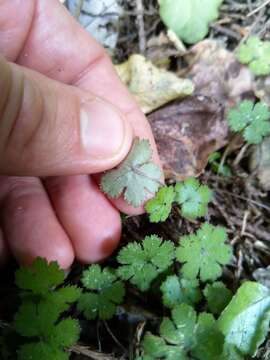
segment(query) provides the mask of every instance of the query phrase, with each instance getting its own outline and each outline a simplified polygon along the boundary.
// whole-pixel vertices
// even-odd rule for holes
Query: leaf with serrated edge
[[[216,282],[212,284],[207,284],[203,292],[207,302],[208,309],[214,314],[220,314],[228,304],[230,301],[232,297],[232,292],[221,282]]]
[[[69,318],[64,319],[57,324],[53,329],[50,335],[50,343],[57,347],[62,347],[66,348],[70,347],[76,343],[79,339],[80,329],[78,321],[73,319],[69,317]]]
[[[270,41],[261,41],[258,37],[252,36],[244,43],[240,45],[236,53],[238,60],[243,64],[247,64],[252,72],[257,76],[264,75],[268,75],[270,72]]]
[[[164,318],[161,324],[160,329],[160,334],[167,342],[171,344],[178,345],[184,349],[190,349],[194,344],[194,338],[193,334],[195,329],[196,321],[197,316],[195,310],[190,306],[186,304],[180,304],[175,307],[172,311],[172,321],[168,318]]]
[[[35,294],[42,294],[47,293],[54,287],[60,285],[64,281],[65,275],[64,270],[60,269],[58,264],[55,262],[48,263],[45,259],[40,258],[36,258],[32,265],[27,267],[23,267],[19,268],[16,272],[16,284],[20,289],[25,290],[31,291]]]
[[[192,355],[194,355],[195,359],[202,360],[208,360],[221,359],[223,351],[224,337],[222,333],[219,329],[216,321],[212,314],[205,313],[201,313],[198,318],[198,320],[195,332],[195,339],[196,339],[194,348],[192,350]]]
[[[127,157],[119,167],[108,172],[102,177],[101,184],[101,190],[111,198],[117,198],[123,193],[126,201],[131,205],[135,207],[141,206],[149,196],[154,196],[161,184],[162,178],[162,173],[159,167],[152,162],[152,151],[148,140],[139,140],[137,137],[134,142],[131,150]]]
[[[199,287],[199,283],[197,279],[192,280],[186,279],[181,279],[175,275],[171,275],[173,276],[168,276],[161,286],[161,290],[163,295],[163,303],[166,307],[171,308],[181,303],[185,303],[190,305],[195,304],[199,302],[201,298],[201,293]]]
[[[198,275],[202,281],[212,280],[213,281],[217,279],[222,274],[221,266],[229,263],[232,257],[232,250],[230,246],[224,243],[227,238],[227,235],[225,229],[221,227],[216,227],[206,223],[196,232],[198,233],[182,237],[180,240],[180,245],[176,251],[176,257],[179,262],[184,263],[182,269],[182,273],[185,278],[191,279],[195,279]]]
[[[177,346],[173,346],[166,344],[165,340],[160,337],[152,335],[151,333],[146,333],[142,345],[143,345],[144,355],[142,359],[143,360],[163,359],[170,360],[189,360],[189,359],[181,349]]]
[[[78,310],[82,312],[87,319],[91,320],[99,317],[104,320],[112,318],[116,311],[116,306],[122,302],[125,294],[125,288],[123,282],[119,281],[114,270],[109,267],[102,269],[100,265],[91,265],[88,269],[83,272],[82,282],[84,287],[89,291],[81,295],[77,306]]]
[[[18,354],[18,360],[68,360],[69,356],[68,353],[58,349],[59,348],[54,348],[48,344],[44,342],[38,342],[34,343],[29,343],[24,345],[19,349]]]
[[[238,108],[231,109],[228,114],[227,119],[230,127],[232,131],[237,132],[241,132],[246,141],[250,144],[257,144],[261,143],[264,137],[270,134],[270,113],[266,104],[259,102],[254,105],[253,101],[245,100],[239,104]]]
[[[206,186],[199,183],[199,181],[194,178],[190,178],[180,183],[177,183],[175,187],[175,193],[176,191],[175,200],[181,207],[181,214],[185,217],[191,219],[196,219],[194,218],[205,216],[207,212],[207,207],[212,198],[212,193],[210,189]]]
[[[150,216],[150,221],[153,222],[158,222],[165,221],[168,217],[170,213],[172,208],[172,204],[174,200],[175,196],[174,188],[172,186],[166,187],[168,186],[163,186],[158,192],[154,198],[148,201],[145,207],[145,208],[147,212]]]
[[[150,286],[151,282],[162,272],[166,270],[172,263],[175,256],[173,243],[169,241],[162,241],[162,239],[155,235],[151,235],[146,237],[142,243],[142,245],[134,243],[129,244],[120,250],[117,259],[121,265],[117,270],[118,275],[124,280],[128,280],[142,291],[147,290]]]

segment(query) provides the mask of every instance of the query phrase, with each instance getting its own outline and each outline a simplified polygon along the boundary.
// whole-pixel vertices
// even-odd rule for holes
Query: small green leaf
[[[181,207],[181,212],[182,216],[192,219],[199,217],[205,216],[207,212],[207,208],[208,204],[211,200],[212,196],[212,193],[208,187],[200,184],[196,179],[191,178],[181,183],[177,183],[175,187],[176,195],[175,200]]]
[[[224,357],[224,354],[233,354],[231,346],[226,346],[226,350],[224,353],[224,336],[220,330],[217,322],[211,314],[201,313],[198,318],[194,309],[190,306],[186,304],[179,304],[173,309],[171,318],[164,318],[160,327],[160,337],[147,333],[142,344],[143,344],[144,355],[143,359],[151,359],[188,360],[230,360]],[[237,358],[231,356],[231,360],[242,360]]]
[[[229,111],[227,119],[230,127],[232,131],[237,132],[242,132],[245,139],[249,144],[257,144],[261,143],[264,137],[270,134],[270,113],[268,109],[267,105],[260,102],[255,104],[251,101],[245,100],[239,104],[238,108],[235,108]]]
[[[161,286],[161,290],[163,295],[163,303],[166,307],[171,308],[179,304],[184,303],[191,305],[199,302],[201,298],[201,293],[199,287],[199,283],[197,279],[191,280],[182,278],[182,279],[175,275],[171,275],[173,276],[168,276]]]
[[[127,157],[119,167],[106,173],[102,178],[101,183],[101,187],[103,192],[112,198],[118,198],[123,193],[126,201],[135,207],[141,206],[149,196],[149,194],[155,195],[155,194],[160,186],[162,179],[162,173],[159,167],[152,162],[152,151],[148,140],[139,140],[137,137],[134,141],[133,147]]]
[[[227,234],[224,228],[220,227],[216,227],[206,223],[195,233],[191,235],[180,238],[180,245],[176,251],[176,256],[177,260],[184,264],[182,268],[182,273],[185,278],[190,279],[195,279],[198,275],[202,281],[212,280],[213,281],[220,277],[222,273],[221,265],[225,265],[229,263],[232,257],[232,250],[230,246],[223,243],[227,240]]]
[[[31,343],[23,345],[18,352],[18,360],[68,360],[69,358],[69,354],[62,351],[58,349],[56,349],[44,342],[39,342],[35,343]]]
[[[81,294],[81,289],[76,286],[66,286],[54,291],[49,297],[49,301],[50,300],[56,304],[60,309],[66,310],[69,304],[76,302],[79,298]]]
[[[203,39],[207,35],[209,24],[218,18],[218,8],[224,0],[159,0],[160,10],[160,16],[169,29],[173,30],[183,41],[189,44],[193,44]]]
[[[64,282],[65,276],[64,271],[60,269],[56,262],[48,264],[45,259],[37,258],[30,267],[22,267],[16,273],[16,283],[23,291],[21,298],[22,302],[14,319],[14,328],[17,333],[26,339],[26,344],[21,346],[18,352],[18,358],[21,360],[31,360],[36,359],[41,360],[45,359],[64,360],[69,358],[69,354],[64,352],[64,348],[70,347],[78,340],[80,330],[78,322],[70,318],[61,320],[63,312],[69,309],[70,305],[78,299],[81,293],[80,289],[75,286],[70,286],[54,289]]]
[[[160,337],[152,335],[151,333],[147,333],[145,336],[142,344],[144,352],[144,356],[143,356],[142,360],[152,360],[156,359],[177,360],[189,360],[189,359],[185,354],[179,347],[175,346],[171,346],[166,344],[165,340]]]
[[[180,304],[175,307],[172,311],[172,321],[168,318],[164,318],[161,324],[160,329],[160,335],[170,344],[174,345],[178,345],[184,350],[188,351],[194,344],[194,334],[196,322],[196,313],[194,309],[190,306],[186,304]]]
[[[251,37],[243,44],[241,44],[237,51],[236,55],[239,61],[243,64],[248,64],[250,69],[254,74],[259,76],[262,75],[268,75],[270,72],[270,41],[262,41],[257,37]]]
[[[31,291],[35,294],[40,295],[48,293],[52,288],[57,286],[61,284],[64,280],[65,276],[64,271],[60,269],[58,264],[55,262],[47,263],[46,259],[38,258],[28,267],[22,267],[16,271],[16,284],[20,289],[25,290]]]
[[[171,185],[170,187],[164,186],[158,192],[154,198],[148,201],[145,207],[145,208],[147,212],[150,216],[150,221],[153,222],[158,222],[165,221],[168,217],[170,213],[172,208],[172,204],[174,200],[175,196],[174,188]]]
[[[27,301],[22,304],[19,308],[18,312],[15,316],[14,323],[15,330],[21,335],[27,337],[36,337],[38,336],[45,337],[49,336],[60,314],[59,309],[52,304],[51,302],[47,301],[42,301],[37,304],[31,301]]]
[[[207,300],[208,309],[214,314],[220,314],[228,304],[230,301],[232,297],[232,292],[221,282],[216,282],[212,284],[207,284],[203,292]]]
[[[70,347],[76,343],[79,339],[80,329],[78,321],[73,319],[69,317],[61,321],[56,325],[54,327],[52,330],[50,338],[50,343],[54,345],[56,348],[59,347],[67,348]]]
[[[100,265],[93,265],[83,272],[82,282],[85,288],[89,291],[81,295],[77,306],[79,311],[83,312],[85,317],[90,320],[94,319],[98,317],[105,320],[112,318],[116,311],[116,306],[122,302],[125,294],[125,289],[123,283],[119,281],[113,269],[107,268],[101,269]]]
[[[142,245],[137,243],[131,243],[120,250],[117,259],[121,265],[117,271],[118,275],[124,280],[128,280],[142,291],[146,290],[150,287],[151,283],[157,276],[168,268],[172,263],[175,256],[173,243],[169,241],[164,241],[156,235],[147,236],[142,243]]]
[[[233,345],[244,355],[255,355],[258,348],[264,341],[269,331],[270,311],[270,293],[269,289],[258,283],[252,282],[245,282],[238,290],[236,294],[221,315],[218,321],[219,323],[219,327],[223,333],[228,344]]]
[[[212,314],[205,313],[201,313],[198,318],[198,321],[195,332],[196,344],[192,350],[192,354],[196,359],[201,360],[210,360],[219,359],[223,352],[224,337],[218,327],[217,323]]]
[[[162,358],[166,356],[167,349],[167,345],[165,341],[165,340],[160,337],[152,335],[151,333],[147,333],[144,338],[143,343],[143,347],[145,355],[146,354],[152,358]]]

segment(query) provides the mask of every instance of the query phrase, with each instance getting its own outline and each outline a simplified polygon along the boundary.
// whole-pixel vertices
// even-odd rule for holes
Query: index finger
[[[71,17],[66,9],[56,0],[9,0],[0,0],[0,51],[8,60],[17,62],[22,65],[38,71],[49,77],[65,83],[74,85],[91,92],[111,102],[121,110],[132,125],[135,135],[149,140],[153,149],[155,161],[159,164],[158,155],[150,125],[133,98],[117,76],[110,59],[103,48]],[[115,202],[116,206],[122,211],[135,213],[135,212],[120,199]],[[136,213],[143,209],[137,209]]]

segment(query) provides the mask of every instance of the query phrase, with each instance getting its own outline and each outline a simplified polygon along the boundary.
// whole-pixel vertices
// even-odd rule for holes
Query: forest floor
[[[270,262],[270,200],[269,193],[260,186],[254,171],[250,171],[249,163],[253,148],[246,147],[242,144],[230,151],[226,159],[227,165],[231,168],[232,176],[226,177],[216,174],[208,164],[200,177],[201,180],[214,190],[215,198],[210,206],[209,217],[214,224],[224,225],[228,230],[230,241],[234,250],[234,261],[224,272],[223,281],[232,289],[236,289],[243,280],[254,279],[270,284],[270,274],[266,269]],[[104,352],[103,356],[90,354],[93,359],[119,359],[130,358],[135,354],[140,340],[142,327],[147,323],[148,328],[155,327],[157,323],[163,314],[163,307],[155,293],[149,293],[143,296],[133,288],[129,291],[126,304],[122,307],[118,317],[106,324],[93,322],[93,326],[89,332],[88,322],[85,332],[85,343],[98,351]],[[138,10],[139,1],[133,0],[123,1],[124,13],[119,22],[119,38],[113,57],[115,63],[120,63],[127,60],[131,54],[142,54],[156,63],[162,62],[166,57],[171,60],[169,69],[177,73],[185,74],[182,68],[185,64],[181,55],[177,50],[156,45],[153,50],[153,42],[165,29],[158,12],[158,5],[156,0],[143,0],[143,17]],[[263,1],[241,0],[225,0],[221,8],[219,20],[211,25],[208,39],[220,41],[226,49],[233,52],[249,35],[257,35],[264,39],[270,39],[270,6],[259,8]],[[165,238],[177,242],[181,235],[196,230],[201,222],[190,222],[179,217],[176,209],[165,223],[157,224],[150,224],[147,216],[143,216],[126,218],[123,222],[123,234],[122,245],[132,240],[141,241],[146,235],[155,233]],[[270,337],[258,355],[257,359],[270,359]],[[116,261],[113,256],[107,263],[112,266]],[[227,146],[219,150],[223,155]],[[114,356],[104,355],[110,353]]]
[[[234,255],[233,262],[225,269],[222,280],[234,291],[243,280],[256,280],[270,286],[270,271],[267,272],[267,267],[270,263],[270,201],[269,192],[261,187],[256,172],[250,170],[250,160],[255,151],[253,147],[240,144],[228,150],[230,139],[219,151],[222,157],[226,151],[226,164],[231,170],[231,176],[227,177],[217,174],[209,163],[201,173],[200,180],[208,185],[214,192],[214,200],[210,205],[208,216],[212,223],[222,225],[227,228]],[[91,321],[81,320],[82,332],[80,344],[74,347],[72,358],[77,359],[112,360],[131,359],[137,351],[144,327],[155,328],[164,312],[160,299],[155,291],[142,294],[130,286],[124,306],[119,307],[118,314],[110,321]],[[135,0],[124,0],[122,4],[124,11],[118,23],[119,40],[113,54],[113,62],[120,63],[127,60],[130,55],[137,53],[142,54],[157,64],[163,62],[165,58],[170,60],[169,69],[185,78],[186,60],[173,46],[160,47],[155,40],[165,29],[159,16],[157,0],[144,0],[143,4]],[[207,39],[220,41],[226,50],[233,52],[241,42],[251,35],[258,35],[263,39],[270,38],[270,6],[259,7],[264,1],[242,0],[225,0],[221,8],[219,20],[212,24]],[[176,208],[165,223],[151,224],[146,215],[123,218],[123,245],[132,240],[140,241],[148,234],[157,234],[176,243],[181,235],[197,230],[200,225],[200,221],[191,222],[180,217]],[[12,273],[9,268],[1,276],[1,290],[0,310],[11,307],[14,294]],[[257,360],[270,360],[270,337],[258,354]],[[81,270],[81,265],[75,264],[68,278],[75,281]],[[116,261],[114,255],[106,261],[106,265],[114,266]],[[143,15],[138,10],[138,5],[142,5]],[[174,182],[171,177],[168,182]]]

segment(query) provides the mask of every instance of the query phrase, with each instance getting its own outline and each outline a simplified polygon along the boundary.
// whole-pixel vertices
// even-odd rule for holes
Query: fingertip
[[[119,212],[106,198],[101,192],[95,182],[88,176],[76,176],[49,178],[45,180],[45,185],[60,221],[72,242],[76,258],[81,262],[86,264],[100,262],[111,254],[117,246],[121,237],[121,220]]]
[[[36,178],[26,178],[4,177],[1,179],[2,189],[6,188],[5,193],[2,194],[3,199],[2,205],[3,215],[1,219],[1,223],[6,241],[11,252],[19,263],[23,265],[28,265],[32,263],[36,257],[41,257],[51,261],[57,261],[62,268],[66,269],[70,267],[74,260],[74,252],[70,241],[64,230],[56,217],[46,193],[40,181]]]
[[[7,245],[4,240],[4,237],[2,229],[0,227],[0,267],[1,267],[5,266],[9,258],[9,250]]]

